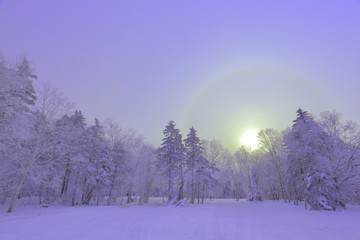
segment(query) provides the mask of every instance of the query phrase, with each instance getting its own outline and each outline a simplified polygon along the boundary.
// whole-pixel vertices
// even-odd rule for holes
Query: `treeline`
[[[101,124],[96,118],[92,125],[86,124],[85,119],[81,111],[69,111],[69,104],[57,91],[48,84],[42,85],[36,93],[32,83],[36,78],[31,70],[28,62],[25,58],[12,66],[4,60],[0,61],[0,175],[0,203],[4,204],[7,200],[10,201],[8,211],[11,212],[16,199],[24,197],[38,197],[40,202],[54,202],[71,205],[89,204],[91,200],[98,204],[113,204],[120,197],[126,197],[125,201],[132,201],[135,194],[138,198],[138,204],[145,203],[154,191],[158,175],[156,171],[156,150],[144,141],[143,137],[132,130],[124,131],[115,122],[108,120]]]
[[[8,64],[3,58],[0,62],[0,204],[9,203],[8,212],[12,211],[16,198],[37,197],[40,203],[46,202],[70,205],[106,204],[110,205],[122,203],[145,204],[151,196],[162,197],[173,204],[194,203],[203,203],[205,198],[246,198],[250,200],[281,199],[297,204],[302,200],[313,209],[322,209],[333,210],[345,208],[347,203],[360,203],[360,164],[359,147],[360,139],[359,128],[355,123],[342,121],[340,115],[335,112],[324,112],[317,121],[307,112],[299,109],[292,127],[281,132],[271,129],[262,130],[259,134],[260,147],[254,151],[243,146],[233,155],[216,140],[208,141],[199,138],[193,127],[184,139],[174,121],[169,121],[165,128],[161,146],[157,149],[148,144],[144,139],[133,130],[123,131],[115,121],[107,120],[101,123],[96,118],[93,124],[88,125],[81,111],[72,111],[72,105],[48,84],[43,84],[36,92],[32,84],[36,77],[32,72],[28,62],[25,58],[12,65]]]
[[[345,209],[347,203],[360,204],[360,133],[358,125],[350,121],[342,122],[340,114],[334,111],[321,113],[319,119],[315,120],[308,112],[298,109],[296,118],[291,127],[280,132],[273,129],[263,129],[258,134],[259,148],[255,150],[242,146],[233,155],[217,141],[189,141],[195,136],[193,128],[185,141],[185,162],[180,163],[182,147],[180,139],[169,142],[168,137],[174,122],[169,123],[164,133],[166,137],[160,150],[168,167],[175,161],[179,162],[172,175],[170,169],[166,173],[169,180],[168,185],[169,199],[173,198],[172,189],[173,184],[172,179],[177,179],[176,184],[178,190],[177,198],[182,200],[183,179],[181,166],[185,166],[185,183],[193,183],[193,174],[195,173],[195,179],[203,179],[203,183],[195,186],[186,184],[187,192],[186,196],[191,198],[191,202],[194,202],[194,188],[196,192],[195,196],[226,198],[246,198],[251,201],[260,201],[264,199],[278,200],[282,199],[297,205],[301,202],[305,202],[305,207],[314,210],[334,210]],[[193,171],[193,161],[198,168]]]
[[[236,192],[246,191],[250,200],[272,199],[276,200],[283,199],[297,205],[301,201],[305,201],[305,207],[315,210],[331,210],[344,209],[347,203],[360,204],[360,136],[359,127],[353,122],[342,122],[340,113],[334,112],[323,112],[317,122],[308,112],[298,109],[296,118],[293,122],[292,127],[281,132],[271,129],[266,129],[259,132],[258,136],[260,144],[259,149],[251,152],[244,148],[235,153],[230,169],[234,169],[235,178],[240,180],[237,186],[245,183],[245,188],[240,187]]]

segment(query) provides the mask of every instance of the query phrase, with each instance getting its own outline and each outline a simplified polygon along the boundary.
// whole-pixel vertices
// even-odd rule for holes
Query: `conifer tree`
[[[182,200],[184,196],[184,176],[185,154],[185,148],[182,142],[182,137],[179,130],[175,128],[175,121],[169,121],[164,131],[163,132],[165,136],[162,141],[161,146],[159,150],[159,156],[158,165],[162,168],[164,177],[166,178],[167,182],[168,199],[170,201],[175,198],[176,191],[176,187],[178,187],[177,200],[178,201]]]
[[[310,205],[311,209],[315,209],[335,210],[340,207],[341,209],[345,206],[341,191],[340,184],[332,177],[329,171],[329,158],[327,157],[331,140],[330,136],[322,129],[306,111],[298,109],[297,114],[297,118],[294,122],[291,132],[286,137],[286,145],[289,153],[288,157],[289,161],[289,180],[291,181],[293,198],[296,205],[298,201],[305,200]]]
[[[192,127],[186,139],[184,140],[186,148],[186,161],[187,171],[189,175],[190,179],[190,187],[191,203],[193,204],[197,195],[199,198],[202,186],[206,177],[207,172],[207,168],[209,164],[205,157],[204,148],[201,143],[201,142],[196,133],[196,130]]]

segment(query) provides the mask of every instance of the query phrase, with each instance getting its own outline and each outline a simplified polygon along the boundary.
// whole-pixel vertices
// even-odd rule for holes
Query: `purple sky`
[[[300,106],[314,114],[327,110],[337,109],[346,118],[360,123],[360,112],[358,108],[360,101],[360,2],[355,0],[340,0],[224,1],[92,1],[0,0],[0,50],[8,59],[26,54],[33,63],[37,74],[41,80],[49,80],[82,110],[90,123],[95,116],[100,119],[111,118],[119,122],[123,128],[134,128],[153,144],[158,145],[162,137],[162,132],[168,120],[174,119],[184,136],[192,125],[199,131],[200,137],[209,139],[216,138],[222,140],[225,145],[233,149],[237,147],[240,136],[247,129],[261,129],[267,127],[282,129],[288,126],[295,117],[295,111]]]

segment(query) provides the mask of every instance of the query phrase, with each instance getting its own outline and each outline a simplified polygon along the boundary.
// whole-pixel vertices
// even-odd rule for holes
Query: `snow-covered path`
[[[73,207],[53,206],[48,208],[32,207],[18,207],[13,214],[5,214],[5,206],[0,206],[0,240],[15,239],[37,240],[62,239],[120,239],[128,240],[139,239],[144,240],[148,239],[161,240],[179,239],[183,240],[188,239],[200,240],[205,239],[221,240],[230,239],[254,240],[289,239],[294,240],[299,239],[334,240],[360,240],[360,206],[352,206],[348,211],[338,212],[324,212],[306,211],[302,208],[280,202],[267,201],[258,203],[254,203],[243,201],[237,202],[233,200],[216,200],[207,204],[182,207],[152,205],[148,206],[122,207],[113,206],[87,207]]]

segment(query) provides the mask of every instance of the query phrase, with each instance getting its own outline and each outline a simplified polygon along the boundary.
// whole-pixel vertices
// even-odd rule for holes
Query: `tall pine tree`
[[[179,130],[175,128],[175,121],[169,121],[164,131],[163,132],[165,136],[162,141],[161,146],[159,150],[159,159],[158,161],[159,165],[163,170],[163,174],[167,181],[167,189],[169,201],[177,197],[177,201],[183,200],[184,194],[184,176],[185,154],[185,148],[182,142],[182,136]],[[176,186],[179,189],[176,191]]]
[[[201,197],[202,203],[205,195],[205,191],[206,191],[209,184],[213,182],[212,174],[215,166],[211,166],[205,156],[205,150],[198,136],[197,135],[196,130],[192,127],[186,139],[184,140],[186,148],[186,160],[187,172],[190,179],[190,187],[191,203],[193,204],[197,196],[199,204]]]
[[[208,163],[204,153],[204,149],[201,144],[200,140],[196,134],[196,130],[192,127],[186,139],[184,140],[186,148],[186,157],[187,155],[186,161],[187,171],[189,175],[190,181],[190,187],[191,203],[193,204],[195,200],[196,196],[199,196],[201,188],[201,176],[202,172],[206,169],[207,163]]]

